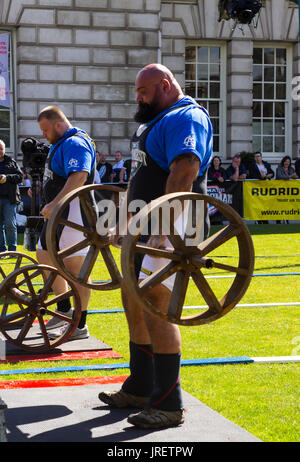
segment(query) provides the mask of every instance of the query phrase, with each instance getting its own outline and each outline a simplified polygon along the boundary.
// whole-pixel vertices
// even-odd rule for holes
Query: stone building
[[[29,136],[41,137],[36,118],[39,110],[49,104],[56,104],[63,109],[73,124],[85,129],[95,139],[98,149],[106,151],[111,158],[117,149],[129,157],[129,141],[135,126],[133,115],[136,109],[134,83],[137,70],[151,62],[161,62],[171,68],[186,92],[208,108],[214,125],[214,152],[219,153],[226,163],[235,152],[261,150],[265,158],[276,164],[286,153],[296,159],[300,146],[300,107],[298,99],[299,52],[298,45],[298,6],[289,0],[265,0],[256,25],[233,28],[233,21],[218,21],[218,0],[0,0],[0,33],[10,33],[10,54],[11,108],[7,109],[0,105],[0,137],[5,139],[8,152],[20,155],[20,141]]]

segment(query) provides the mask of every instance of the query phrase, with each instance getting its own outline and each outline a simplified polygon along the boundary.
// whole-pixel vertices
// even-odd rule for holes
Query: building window
[[[223,112],[226,107],[225,100],[226,90],[225,86],[226,78],[226,71],[225,66],[226,60],[224,47],[219,45],[211,44],[196,45],[187,43],[185,54],[185,93],[194,98],[197,102],[208,110],[213,127],[213,149],[214,153],[218,153],[225,152],[226,145],[225,134],[225,115]]]
[[[284,154],[287,150],[287,129],[289,109],[289,97],[288,93],[289,71],[289,55],[288,48],[260,46],[253,49],[253,150],[266,153]]]
[[[0,42],[5,43],[1,40],[1,36],[3,37],[8,35],[9,39],[8,58],[8,69],[4,69],[5,65],[3,63],[0,59],[1,73],[8,72],[9,79],[10,107],[7,107],[1,104],[1,97],[0,100],[0,138],[5,142],[6,146],[6,150],[9,152],[14,152],[15,129],[14,128],[14,93],[13,60],[13,55],[12,51],[13,47],[13,35],[11,30],[0,29]],[[4,81],[3,76],[1,81]]]

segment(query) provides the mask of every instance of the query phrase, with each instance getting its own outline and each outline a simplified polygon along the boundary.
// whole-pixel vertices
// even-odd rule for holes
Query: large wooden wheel
[[[121,260],[124,286],[142,309],[147,310],[167,321],[181,325],[198,325],[212,322],[229,312],[240,300],[249,286],[253,272],[254,264],[254,252],[252,240],[247,228],[240,216],[229,206],[212,197],[194,193],[176,193],[163,196],[153,201],[136,214],[130,222],[130,228],[122,246]],[[161,249],[153,248],[141,243],[141,234],[152,216],[158,217],[171,244],[169,248]],[[147,293],[174,274],[175,281],[169,304],[163,312],[154,307],[147,297]],[[226,224],[220,229],[201,242],[201,236],[203,228],[203,214],[200,210],[205,210],[211,207],[216,207],[224,216]],[[134,259],[136,254],[153,257],[163,257],[163,266],[145,278],[138,281],[135,276]],[[174,228],[175,218],[169,207],[170,202],[176,200],[188,206],[188,226],[183,237],[179,237]],[[191,283],[198,292],[198,306],[200,298],[209,309],[190,316],[183,316],[183,306],[188,288]],[[209,278],[213,271],[220,277],[228,277],[229,284],[223,289],[219,289],[217,284],[213,285]],[[236,256],[231,258],[226,253],[229,249],[231,253],[234,246]],[[197,231],[190,235],[192,227]]]
[[[41,352],[50,350],[58,346],[67,340],[76,328],[79,322],[81,311],[80,297],[73,282],[68,282],[69,288],[66,292],[58,296],[52,294],[51,287],[57,276],[61,276],[57,269],[51,267],[46,265],[28,265],[15,270],[3,280],[0,286],[0,296],[3,300],[3,304],[0,319],[0,331],[9,342],[22,349],[34,352]],[[67,329],[59,336],[52,341],[49,337],[46,328],[46,322],[53,317],[63,319],[66,323]],[[57,302],[73,297],[73,302],[74,314],[72,319],[68,318],[64,314],[56,312]],[[42,282],[42,291],[37,290]],[[46,281],[45,271],[47,275]]]
[[[21,267],[30,264],[37,264],[36,260],[30,256],[16,251],[8,251],[0,253],[0,283],[12,272]]]
[[[93,184],[79,188],[68,194],[59,202],[52,215],[47,225],[46,241],[48,250],[54,266],[58,268],[63,275],[69,279],[91,289],[102,290],[110,290],[120,288],[121,275],[112,254],[108,241],[108,235],[99,235],[99,221],[104,216],[104,212],[95,204],[104,204],[103,200],[113,201],[114,206],[112,212],[113,213],[118,209],[119,199],[119,194],[124,189],[110,185],[97,185]],[[57,250],[57,230],[63,227],[68,227],[72,230],[80,231],[83,234],[79,241],[72,245]],[[89,249],[84,259],[81,267],[76,274],[72,273],[66,265],[66,258],[75,256],[77,252],[83,249]],[[98,256],[102,256],[108,271],[108,279],[95,280],[91,280],[92,271]],[[68,217],[69,204],[76,199],[80,205],[83,224],[79,224]],[[110,218],[109,213],[105,213],[108,221]]]

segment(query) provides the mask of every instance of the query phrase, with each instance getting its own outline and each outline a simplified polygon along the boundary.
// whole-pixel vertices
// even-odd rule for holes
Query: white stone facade
[[[257,28],[245,26],[243,32],[238,29],[232,30],[232,21],[218,22],[217,0],[0,0],[0,28],[8,28],[15,31],[15,57],[16,103],[15,152],[19,152],[22,139],[29,136],[41,137],[36,118],[40,109],[49,104],[58,104],[74,124],[87,130],[96,142],[98,149],[106,151],[111,158],[117,149],[129,156],[129,141],[135,126],[133,115],[136,109],[134,86],[135,76],[139,69],[150,62],[161,62],[169,67],[183,86],[185,82],[185,47],[188,40],[197,43],[212,41],[226,45],[226,111],[225,142],[221,153],[224,159],[228,159],[237,151],[252,149],[252,66],[253,44],[258,43],[288,43],[292,49],[293,63],[293,76],[300,74],[298,43],[298,7],[287,0],[264,0]],[[294,100],[289,128],[291,137],[288,154],[296,158],[300,145],[300,105]],[[274,162],[278,160],[275,155],[269,159]]]

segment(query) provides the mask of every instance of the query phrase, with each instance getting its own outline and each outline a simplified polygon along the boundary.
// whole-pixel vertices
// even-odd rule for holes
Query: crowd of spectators
[[[244,164],[243,160],[240,154],[235,154],[232,159],[231,164],[225,170],[222,166],[222,159],[218,156],[214,156],[212,159],[211,164],[208,170],[208,180],[222,183],[226,180],[230,180],[234,181],[246,179],[266,180],[271,179],[278,179],[283,180],[296,179],[300,178],[300,157],[295,163],[295,167],[292,166],[292,161],[290,156],[284,156],[274,172],[270,164],[262,158],[262,153],[258,151],[253,154],[253,160]]]

